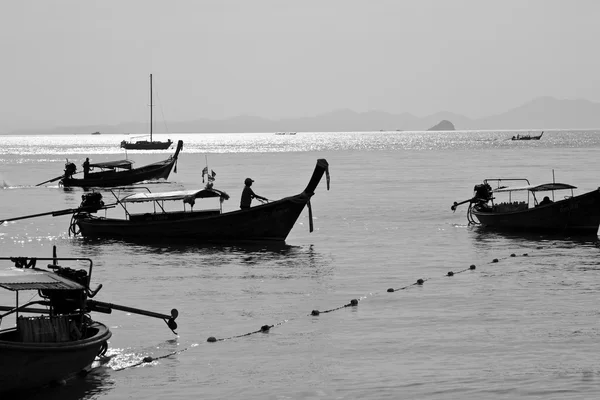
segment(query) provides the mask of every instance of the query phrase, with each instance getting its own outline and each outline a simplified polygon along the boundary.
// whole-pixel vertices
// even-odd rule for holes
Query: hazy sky
[[[214,0],[98,0],[4,0],[0,17],[0,133],[14,129],[70,125],[109,124],[148,120],[149,74],[153,72],[159,105],[154,112],[170,121],[228,117],[243,114],[273,118],[310,116],[346,107],[359,112],[377,109],[394,113],[411,112],[419,117],[439,111],[451,111],[475,118],[501,112],[543,95],[569,99],[582,98],[600,102],[600,52],[597,47],[600,36],[600,1],[590,0],[388,0],[293,0]]]

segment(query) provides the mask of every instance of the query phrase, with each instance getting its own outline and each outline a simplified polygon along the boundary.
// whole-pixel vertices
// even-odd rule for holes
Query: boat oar
[[[40,186],[44,184],[53,182],[58,180],[64,178],[64,175],[62,175],[57,177],[43,182],[36,185],[34,186]]]
[[[474,196],[473,198],[460,202],[454,202],[451,208],[452,211],[456,211],[457,206],[470,202],[471,202],[476,199]]]
[[[112,208],[116,206],[115,204],[109,204],[111,205],[106,205],[99,208],[93,207],[81,207],[73,209],[66,209],[47,212],[17,217],[0,220],[0,226],[5,222],[13,221],[43,216],[49,215],[56,216],[60,216],[68,214],[73,214],[80,211],[87,211],[94,212],[98,210]]]
[[[151,317],[163,319],[169,328],[176,334],[175,329],[177,329],[177,324],[175,320],[178,316],[178,309],[172,309],[170,315],[162,314],[150,311],[130,307],[109,303],[92,300],[87,301],[88,308],[92,311],[107,313],[111,313],[113,309]]]
[[[59,176],[54,178],[38,184],[34,186],[40,186],[44,184],[49,183],[56,181],[65,177],[64,173],[63,175]],[[80,172],[78,172],[73,173],[76,174]]]

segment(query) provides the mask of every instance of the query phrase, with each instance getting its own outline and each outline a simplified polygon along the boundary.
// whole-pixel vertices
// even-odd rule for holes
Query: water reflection
[[[543,246],[553,243],[561,247],[572,247],[577,246],[596,247],[600,247],[600,238],[596,235],[591,235],[587,234],[583,235],[570,234],[568,235],[555,233],[527,232],[514,232],[490,230],[480,226],[472,226],[471,233],[476,243],[488,244],[493,243],[503,242],[514,245],[531,247],[536,245]]]
[[[22,400],[81,400],[97,398],[100,394],[105,395],[107,391],[111,390],[114,384],[110,377],[112,369],[101,366],[94,368],[85,376],[77,376],[66,381],[64,385],[54,386],[49,386],[33,390],[29,392],[19,393],[18,397]]]

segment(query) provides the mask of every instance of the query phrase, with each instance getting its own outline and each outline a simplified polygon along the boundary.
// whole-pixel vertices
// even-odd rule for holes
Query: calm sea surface
[[[331,190],[327,191],[324,178],[312,200],[314,232],[309,232],[308,210],[304,210],[284,246],[197,246],[170,244],[141,245],[118,241],[90,241],[68,235],[70,216],[46,216],[6,223],[0,226],[0,255],[50,257],[55,244],[62,257],[88,257],[94,260],[93,283],[104,285],[96,300],[167,313],[174,307],[180,311],[178,335],[174,335],[162,321],[118,311],[93,316],[111,328],[110,361],[87,376],[30,396],[34,399],[445,399],[588,399],[600,397],[599,325],[600,257],[598,237],[511,236],[485,232],[466,224],[466,205],[452,213],[451,203],[471,198],[474,185],[486,178],[527,178],[533,183],[558,181],[578,186],[576,194],[599,188],[600,131],[547,131],[540,141],[510,141],[515,132],[455,132],[301,133],[294,136],[265,134],[184,134],[156,135],[155,139],[185,141],[176,170],[166,182],[147,184],[154,191],[201,188],[203,166],[216,171],[215,187],[232,195],[223,210],[236,210],[245,177],[254,178],[254,192],[273,200],[302,192],[319,157],[330,162]],[[37,184],[62,174],[66,159],[80,165],[88,155],[93,163],[124,158],[119,135],[69,135],[61,136],[0,136],[0,219],[78,207],[84,190]],[[128,156],[138,166],[165,159],[173,151],[129,152]],[[2,290],[0,304],[13,302],[13,294]],[[268,333],[254,333],[264,325],[275,325]],[[148,355],[157,360],[137,366]],[[359,300],[357,307],[344,307],[353,299]],[[208,337],[227,340],[208,343]],[[13,323],[8,317],[2,327]]]

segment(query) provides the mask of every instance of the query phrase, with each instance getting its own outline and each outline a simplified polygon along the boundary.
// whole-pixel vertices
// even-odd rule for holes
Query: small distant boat
[[[35,186],[60,180],[59,185],[66,187],[112,187],[128,185],[148,180],[167,179],[173,169],[175,173],[179,153],[183,147],[183,141],[179,140],[177,148],[174,154],[165,160],[137,168],[132,168],[133,161],[127,159],[114,161],[95,163],[90,163],[88,167],[99,169],[97,172],[90,172],[82,178],[76,178],[72,176],[77,173],[77,168],[75,164],[71,162],[66,163],[63,175],[41,183]]]
[[[454,212],[459,204],[469,203],[467,218],[470,224],[479,224],[485,227],[495,229],[528,232],[577,233],[582,234],[597,234],[600,224],[600,188],[577,196],[572,191],[577,187],[567,184],[554,182],[537,185],[531,185],[526,178],[519,179],[487,179],[474,187],[474,194],[472,198],[459,203],[455,202],[451,208]],[[569,191],[571,195],[561,195],[557,201],[550,200],[550,196],[554,197],[555,191]],[[515,184],[506,186],[504,182],[519,182]],[[538,199],[544,191],[546,195],[543,200]],[[489,183],[495,183],[495,189]]]
[[[296,135],[296,132],[277,132],[274,134],[279,135]]]
[[[536,136],[533,136],[529,134],[525,135],[523,135],[517,134],[517,135],[512,137],[511,140],[539,140],[542,138],[544,131],[542,131],[540,135]]]
[[[125,218],[110,218],[93,215],[82,207],[73,216],[70,232],[80,232],[82,236],[93,238],[121,238],[137,240],[160,240],[191,241],[195,243],[255,241],[268,242],[284,242],[305,206],[308,206],[310,231],[313,231],[312,214],[310,200],[323,175],[327,175],[327,186],[329,190],[329,179],[328,164],[325,159],[319,159],[309,183],[302,193],[252,207],[248,209],[222,212],[222,203],[229,198],[228,194],[213,188],[213,183],[209,181],[206,187],[202,189],[154,193],[146,188],[147,192],[130,194],[120,198],[111,190],[117,200],[116,207],[121,206],[125,213]],[[180,201],[184,211],[168,211],[165,202]],[[200,208],[202,199],[210,199],[218,205]],[[136,204],[148,210],[134,212],[130,209]],[[104,206],[98,202],[98,209]]]
[[[153,114],[152,107],[153,109],[152,96],[152,74],[150,74],[150,132],[149,134],[150,140],[141,140],[134,142],[129,142],[125,140],[121,141],[120,147],[129,150],[164,150],[170,148],[173,142],[169,138],[166,142],[158,141],[153,141]]]
[[[102,134],[98,131],[90,133],[93,135],[98,135]]]
[[[117,310],[163,319],[174,333],[178,311],[174,308],[169,315],[93,300],[103,285],[91,289],[92,260],[87,258],[58,258],[54,247],[52,258],[17,257],[0,257],[0,260],[13,262],[13,267],[0,270],[0,287],[16,293],[14,304],[0,306],[0,322],[4,325],[0,331],[0,392],[2,398],[19,398],[23,390],[29,390],[65,380],[83,371],[88,371],[96,357],[102,357],[106,353],[112,333],[105,324],[95,321],[90,316],[90,312],[110,313]],[[86,262],[87,270],[60,266],[59,262],[75,266]],[[15,326],[6,326],[11,315],[15,317]],[[43,262],[50,262],[46,268],[39,266]],[[21,304],[20,299],[30,299]]]

